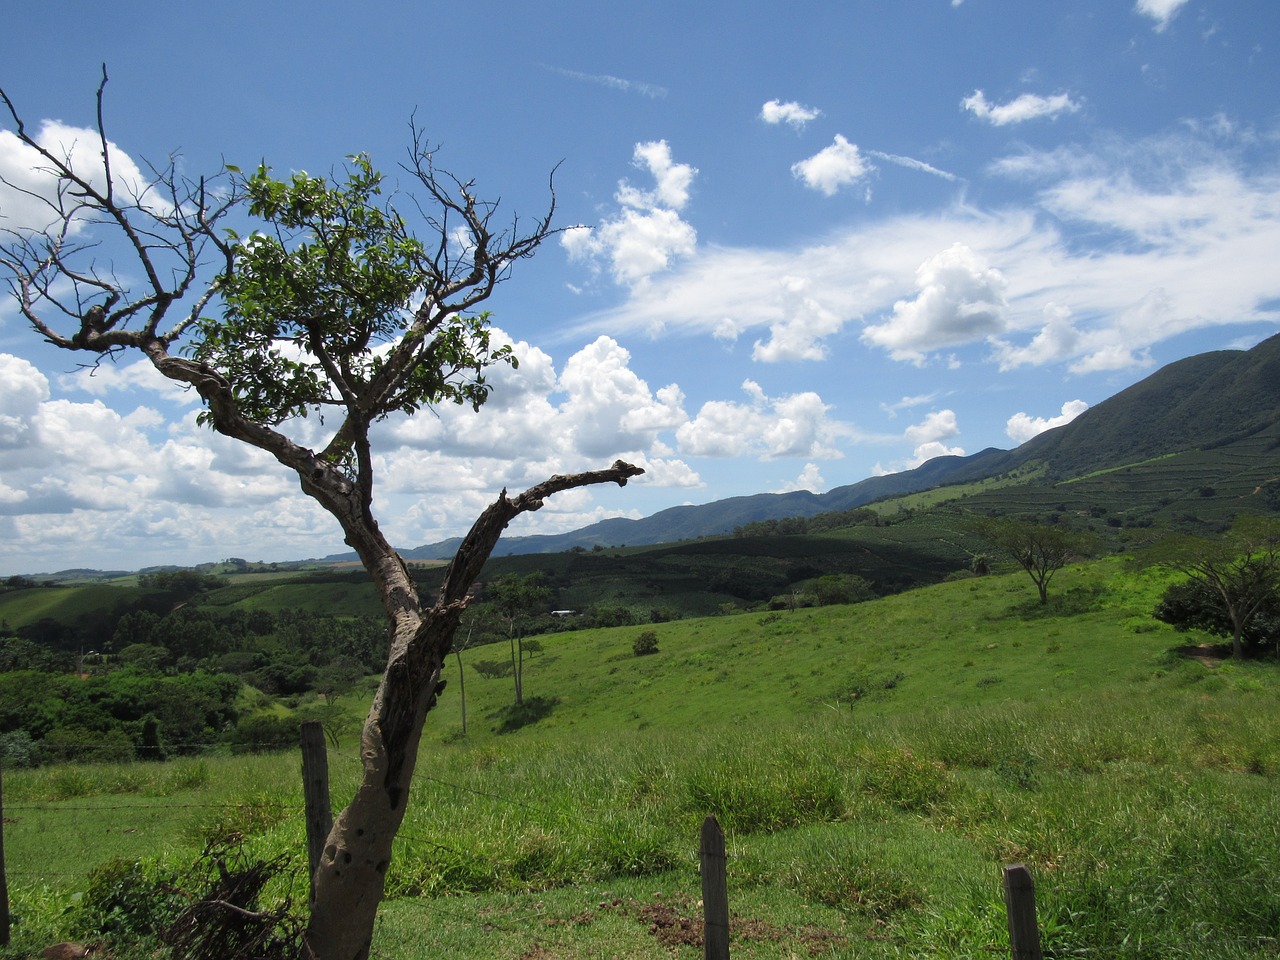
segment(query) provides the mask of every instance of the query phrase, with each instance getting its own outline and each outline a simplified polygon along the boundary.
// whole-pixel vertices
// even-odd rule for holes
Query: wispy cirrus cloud
[[[954,174],[935,167],[925,162],[909,157],[881,152],[874,150],[866,150],[867,155],[886,162],[908,169],[928,174],[952,182],[957,182],[960,178]]]
[[[625,79],[606,74],[592,74],[548,65],[544,65],[544,69],[570,79],[624,92],[637,94],[652,99],[664,99],[668,94],[668,90],[663,86],[646,82]]]

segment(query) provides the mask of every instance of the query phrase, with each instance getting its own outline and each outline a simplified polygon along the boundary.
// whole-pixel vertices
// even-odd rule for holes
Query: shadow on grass
[[[551,714],[553,710],[560,702],[559,698],[532,697],[525,699],[523,703],[518,705],[514,704],[502,708],[490,716],[498,721],[495,732],[501,734],[513,732],[543,719]]]
[[[1051,591],[1046,602],[1041,604],[1034,594],[1030,600],[1013,608],[1011,612],[1025,621],[1059,617],[1070,617],[1090,612],[1096,609],[1096,602],[1105,590],[1099,586],[1078,586],[1062,592],[1055,593]]]

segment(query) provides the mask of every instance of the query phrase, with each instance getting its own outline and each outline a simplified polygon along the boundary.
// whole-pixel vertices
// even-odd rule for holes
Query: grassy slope
[[[510,681],[466,677],[470,733],[461,739],[457,676],[429,724],[416,796],[399,843],[375,953],[387,957],[667,957],[658,919],[695,914],[697,825],[714,812],[730,835],[730,891],[736,914],[755,921],[735,948],[761,958],[804,956],[812,946],[841,957],[984,956],[1001,944],[999,864],[1025,860],[1037,873],[1043,927],[1055,956],[1273,957],[1280,916],[1273,894],[1280,868],[1280,726],[1274,665],[1207,666],[1168,654],[1183,638],[1147,617],[1160,583],[1122,560],[1063,570],[1049,611],[1040,610],[1022,574],[953,582],[855,607],[728,617],[658,625],[660,653],[637,659],[629,648],[639,628],[554,635],[527,668],[526,694],[558,700],[548,717],[511,735],[496,735],[497,711],[510,700]],[[6,848],[17,912],[31,918],[30,937],[73,934],[35,902],[56,903],[93,864],[110,856],[192,858],[213,826],[236,826],[263,853],[299,848],[302,832],[296,759],[284,757],[6,772]],[[335,804],[354,788],[356,747],[349,736],[331,758]],[[464,660],[503,656],[500,646],[464,654]]]

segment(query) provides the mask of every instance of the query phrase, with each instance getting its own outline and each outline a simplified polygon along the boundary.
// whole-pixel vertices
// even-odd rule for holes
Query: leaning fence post
[[[310,720],[302,723],[300,736],[302,756],[306,832],[311,898],[314,902],[314,878],[329,833],[332,828],[332,813],[329,789],[329,779],[325,738],[322,725],[319,721]]]
[[[702,825],[700,851],[704,916],[704,960],[729,960],[729,912],[727,886],[725,841],[723,832],[714,816],[708,816]]]
[[[1003,868],[1004,892],[1008,918],[1012,960],[1043,960],[1037,924],[1034,885],[1030,870],[1024,864],[1014,864]]]
[[[10,912],[4,854],[3,837],[3,804],[2,765],[0,763],[0,947],[7,947],[10,943]]]

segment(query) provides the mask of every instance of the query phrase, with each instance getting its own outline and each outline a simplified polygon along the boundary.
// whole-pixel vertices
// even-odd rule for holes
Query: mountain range
[[[1050,486],[1121,468],[1132,468],[1170,457],[1215,450],[1227,456],[1228,448],[1244,444],[1251,462],[1280,450],[1280,338],[1277,334],[1246,351],[1226,350],[1196,355],[1165,366],[1147,378],[1085,411],[1070,423],[1042,433],[1012,450],[989,448],[969,456],[940,456],[912,470],[867,479],[820,494],[804,491],[734,497],[705,504],[676,506],[642,519],[612,518],[563,534],[502,538],[494,556],[557,552],[579,547],[659,544],[727,534],[748,523],[850,510],[876,501],[943,487],[983,483],[1014,474],[1023,485]],[[456,538],[402,551],[411,560],[449,559],[460,541]],[[354,555],[339,555],[325,560],[354,559]]]

